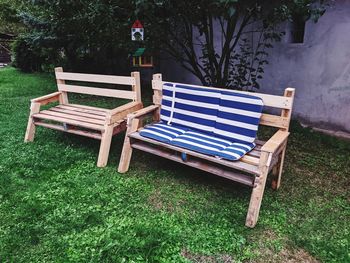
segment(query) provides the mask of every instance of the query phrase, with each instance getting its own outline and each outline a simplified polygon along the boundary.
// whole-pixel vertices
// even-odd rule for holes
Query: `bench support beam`
[[[113,129],[114,129],[113,125],[105,125],[105,128],[103,132],[102,131],[102,135],[99,153],[97,164],[98,167],[105,167],[108,161],[109,152],[113,134]]]
[[[34,114],[39,112],[41,104],[38,102],[32,102],[31,104],[30,111],[30,115],[28,121],[25,137],[24,141],[26,142],[30,142],[34,140],[35,132],[35,125],[33,115]]]
[[[131,123],[130,124],[128,119],[127,129],[124,141],[123,148],[119,164],[118,171],[120,173],[124,173],[128,171],[131,159],[132,154],[131,139],[128,135],[134,132],[138,129],[140,122],[138,118],[131,119]]]
[[[259,177],[256,177],[254,186],[255,186],[252,191],[251,197],[245,224],[246,226],[251,228],[255,227],[256,224],[259,216],[259,213],[264,192],[266,182],[269,168],[272,157],[272,153],[264,152],[262,152],[260,159],[259,169],[261,173]]]

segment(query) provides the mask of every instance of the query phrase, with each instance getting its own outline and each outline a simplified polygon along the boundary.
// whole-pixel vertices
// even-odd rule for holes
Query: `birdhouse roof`
[[[143,28],[143,27],[142,23],[138,20],[137,20],[133,23],[132,28]]]
[[[142,56],[145,52],[146,49],[144,48],[139,48],[134,52],[133,56],[136,57]]]

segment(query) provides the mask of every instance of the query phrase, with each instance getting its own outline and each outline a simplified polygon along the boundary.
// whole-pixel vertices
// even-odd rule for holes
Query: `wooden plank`
[[[256,146],[252,151],[248,152],[247,155],[255,157],[260,158],[261,152],[260,150],[256,149],[255,150]]]
[[[84,105],[80,105],[80,108],[79,105],[69,104],[63,104],[56,106],[56,107],[64,109],[72,110],[82,112],[91,114],[101,116],[106,117],[107,111],[109,110],[105,110],[97,108],[89,107],[90,108],[85,108]]]
[[[69,124],[86,128],[96,130],[103,131],[105,126],[93,124],[79,121],[74,120],[60,117],[48,115],[46,114],[38,113],[33,115],[34,118],[39,119],[49,120],[58,122],[65,123]]]
[[[260,98],[264,101],[264,106],[266,106],[284,109],[291,109],[292,107],[293,102],[293,98],[290,97],[273,95],[260,93],[240,91],[234,90],[234,92],[242,94],[255,96]],[[161,90],[164,83],[168,83],[184,85],[189,85],[189,84],[180,83],[157,80],[153,79],[153,86],[152,84],[153,89],[159,91]],[[209,87],[197,85],[190,85],[192,87],[210,89],[218,91],[228,91],[228,89]],[[155,98],[158,99],[159,102],[159,98]]]
[[[48,110],[44,110],[39,112],[42,114],[65,118],[65,119],[69,119],[78,121],[83,122],[100,125],[104,125],[105,124],[105,120],[100,120],[89,118],[84,117],[70,114],[62,113],[54,111]]]
[[[132,116],[132,118],[137,118],[142,116],[153,112],[159,108],[159,106],[157,105],[151,105],[147,107],[139,110],[131,114]]]
[[[76,93],[93,95],[100,96],[113,97],[118,98],[135,100],[136,98],[136,92],[132,91],[121,90],[111,89],[99,88],[83,86],[74,85],[58,84],[58,89],[61,91]]]
[[[60,99],[58,98],[61,94],[61,92],[55,92],[53,93],[36,98],[32,99],[31,102],[38,102],[42,105],[45,105],[49,103],[54,101],[58,101]]]
[[[31,102],[30,110],[30,114],[28,120],[27,127],[24,140],[25,142],[29,142],[34,140],[35,132],[35,126],[34,122],[33,115],[39,112],[41,104],[38,102]]]
[[[127,104],[126,104],[119,107],[115,109],[110,111],[110,118],[109,122],[112,123],[119,121],[127,117],[127,115],[142,108],[143,107],[142,103],[138,102],[132,102]]]
[[[259,158],[254,157],[254,156],[249,155],[245,155],[239,160],[245,163],[252,164],[257,166],[259,163]]]
[[[107,125],[106,124],[105,129],[102,133],[102,135],[99,153],[97,164],[97,167],[104,167],[107,165],[110,148],[112,138],[113,134],[113,126],[111,125]]]
[[[289,136],[289,132],[280,130],[278,130],[264,145],[261,149],[261,151],[263,151],[273,153],[283,144],[288,137]]]
[[[123,120],[122,121],[114,123],[113,136],[121,132],[125,131],[127,127],[126,126],[126,122],[127,121]]]
[[[78,116],[91,118],[93,119],[102,120],[104,121],[106,119],[105,116],[98,115],[82,112],[81,111],[65,109],[60,107],[53,107],[48,110],[52,111],[74,115]]]
[[[128,125],[125,138],[124,139],[123,147],[122,152],[119,163],[118,170],[119,173],[124,173],[128,171],[131,159],[132,153],[131,140],[129,136],[128,135],[134,132],[138,129],[140,123],[139,119],[133,119]]]
[[[260,172],[260,176],[256,178],[256,182],[254,182],[254,187],[251,196],[245,225],[252,228],[256,225],[259,215],[261,204],[263,197],[268,172],[270,164],[269,163],[272,154],[271,153],[263,152],[261,156],[259,167]]]
[[[62,67],[58,67],[56,68],[55,69],[56,81],[57,85],[61,84],[65,84],[65,81],[64,80],[57,77],[57,73],[58,74],[62,72],[63,72],[63,68]],[[67,104],[69,103],[68,96],[67,92],[60,92],[62,93],[60,97],[60,104]]]
[[[260,119],[260,123],[258,124],[262,125],[274,127],[281,128],[287,128],[289,125],[289,119],[285,117],[277,116],[279,115],[274,115],[263,113]]]
[[[92,74],[77,73],[65,72],[56,72],[56,78],[58,79],[65,80],[80,81],[98,83],[118,84],[121,85],[135,85],[135,77],[119,76],[108,75]]]
[[[139,72],[132,72],[131,75],[135,80],[135,84],[132,85],[132,89],[136,94],[136,101],[142,103],[141,92],[140,74]]]
[[[171,145],[154,140],[141,136],[138,132],[134,132],[129,135],[131,138],[146,142],[167,148],[176,151],[185,153],[192,156],[207,160],[211,162],[217,163],[231,168],[240,170],[249,173],[258,175],[259,173],[258,166],[242,162],[243,161],[228,161],[223,159],[219,159],[215,157],[203,154],[193,151],[189,150],[179,147]]]
[[[180,156],[170,152],[156,148],[141,142],[136,142],[132,144],[132,148],[136,149],[169,159],[183,164],[189,166],[220,176],[252,187],[254,180],[254,176],[251,176],[239,173],[218,167],[217,165],[206,162],[201,161],[197,159],[197,160],[191,158],[185,162],[181,158]]]
[[[95,139],[101,140],[101,135],[102,134],[93,132],[87,131],[74,129],[70,128],[66,129],[62,126],[60,125],[43,122],[36,121],[35,124],[35,125],[44,127],[56,130],[70,133],[83,136],[88,137]]]

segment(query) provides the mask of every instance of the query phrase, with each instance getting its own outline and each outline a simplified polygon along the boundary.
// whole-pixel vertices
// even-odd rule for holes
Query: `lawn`
[[[350,144],[300,127],[296,122],[292,125],[281,189],[276,192],[267,186],[258,223],[254,229],[247,229],[244,225],[251,189],[227,180],[140,152],[134,154],[129,173],[121,175],[116,172],[123,140],[123,134],[114,137],[109,162],[106,168],[100,169],[96,167],[99,145],[98,141],[38,127],[35,142],[27,144],[23,142],[29,110],[29,100],[56,90],[54,76],[43,74],[23,74],[12,68],[0,69],[0,262],[319,262],[350,262],[350,195]],[[89,103],[113,106],[113,101],[93,98]],[[150,88],[144,88],[145,100],[150,101]]]

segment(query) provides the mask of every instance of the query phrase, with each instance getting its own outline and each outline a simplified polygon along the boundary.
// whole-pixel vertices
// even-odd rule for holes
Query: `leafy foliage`
[[[129,1],[101,1],[97,2],[85,0],[81,1],[34,0],[30,9],[26,8],[22,9],[18,14],[21,20],[29,30],[25,36],[26,41],[32,49],[37,48],[44,50],[44,54],[53,51],[52,56],[48,56],[47,61],[43,61],[43,65],[58,64],[63,64],[66,68],[78,71],[92,71],[95,73],[105,72],[106,73],[122,73],[128,70],[128,51],[133,47],[127,44],[130,42],[130,23],[129,19],[130,9],[130,5]]]
[[[95,167],[99,146],[98,141],[38,127],[34,144],[23,142],[29,110],[29,99],[56,91],[55,77],[44,74],[23,74],[12,68],[0,69],[0,175],[0,262],[231,262],[286,262],[292,260],[296,262],[310,262],[318,260],[325,262],[349,262],[349,250],[350,212],[348,190],[350,174],[350,143],[304,129],[297,124],[293,125],[288,145],[281,189],[277,192],[266,186],[259,223],[253,230],[243,227],[251,191],[246,187],[167,160],[136,151],[129,173],[121,175],[117,173],[116,168],[123,142],[123,135],[113,137],[109,165],[103,169]],[[88,105],[115,106],[115,102],[91,98]],[[151,102],[151,94],[144,94],[144,101]],[[81,97],[72,97],[73,102],[81,101]]]

